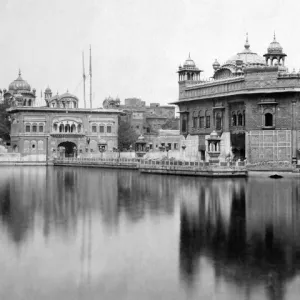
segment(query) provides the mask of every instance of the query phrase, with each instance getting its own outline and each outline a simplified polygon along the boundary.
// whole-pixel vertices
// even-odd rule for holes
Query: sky
[[[68,91],[79,98],[81,108],[83,104],[82,50],[85,56],[85,71],[88,75],[89,44],[92,48],[93,107],[101,107],[104,99],[109,96],[119,97],[123,103],[125,98],[135,97],[140,98],[148,103],[152,102],[166,104],[178,100],[178,66],[184,63],[190,53],[191,57],[203,72],[201,78],[210,78],[213,73],[212,64],[216,58],[221,64],[244,48],[245,36],[248,31],[250,49],[263,56],[273,38],[274,31],[287,56],[286,64],[291,72],[294,68],[299,72],[300,64],[299,20],[300,0],[254,0],[250,1],[238,0],[0,0],[0,89],[7,89],[9,84],[18,77],[18,70],[21,69],[22,77],[37,91],[38,99],[48,85],[54,94]],[[88,102],[89,97],[88,84],[86,96]]]

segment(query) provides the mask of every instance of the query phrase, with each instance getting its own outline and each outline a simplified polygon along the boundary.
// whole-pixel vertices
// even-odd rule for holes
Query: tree
[[[118,149],[122,151],[130,148],[130,145],[134,146],[135,142],[137,141],[138,135],[136,131],[132,128],[131,127],[130,123],[123,120],[121,120],[119,125],[118,136]]]
[[[168,119],[165,124],[162,125],[162,129],[167,130],[165,129],[175,130],[179,130],[179,122],[180,122],[179,118],[170,118],[172,119]]]
[[[9,115],[6,110],[10,106],[6,103],[0,103],[0,138],[4,140],[5,141],[9,141],[10,139],[10,126]]]

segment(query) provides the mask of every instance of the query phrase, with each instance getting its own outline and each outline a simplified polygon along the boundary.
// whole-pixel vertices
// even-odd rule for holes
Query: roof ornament
[[[19,67],[19,76],[21,76],[21,71]]]
[[[273,41],[276,42],[276,38],[275,31],[274,29],[274,34]]]
[[[244,46],[246,50],[247,48],[247,51],[250,47],[250,45],[248,39],[248,31],[246,34],[246,41]]]

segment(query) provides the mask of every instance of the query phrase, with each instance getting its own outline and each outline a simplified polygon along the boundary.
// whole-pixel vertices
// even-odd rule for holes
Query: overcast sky
[[[262,56],[272,40],[275,29],[277,38],[287,55],[287,65],[292,72],[293,67],[298,71],[300,67],[299,19],[300,1],[282,0],[253,1],[231,0],[226,1],[218,0],[0,0],[0,62],[0,88],[7,88],[10,82],[17,78],[19,67],[22,72],[22,77],[37,90],[40,98],[40,91],[49,85],[54,93],[62,93],[68,90],[78,96],[83,107],[82,62],[82,51],[85,51],[86,74],[88,71],[88,56],[89,44],[92,44],[93,68],[93,87],[94,107],[99,107],[106,96],[119,96],[122,102],[129,97],[138,97],[147,102],[157,102],[164,104],[177,100],[178,88],[176,72],[179,64],[183,64],[189,53],[200,69],[204,70],[203,77],[212,77],[212,63],[216,57],[221,63],[243,49],[246,32],[248,32],[251,49]]]

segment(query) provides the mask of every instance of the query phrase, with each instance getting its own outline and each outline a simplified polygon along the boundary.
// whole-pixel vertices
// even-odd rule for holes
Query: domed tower
[[[10,104],[8,105],[25,106],[33,106],[35,105],[36,91],[34,88],[32,91],[30,86],[26,81],[22,79],[21,75],[21,71],[19,69],[19,75],[17,79],[12,82],[9,86],[8,91],[5,91],[4,96],[4,101],[5,101]]]
[[[183,93],[184,87],[189,84],[195,84],[201,82],[200,79],[200,73],[203,71],[199,69],[196,66],[195,62],[191,59],[190,55],[190,53],[188,58],[183,65],[183,66],[180,65],[177,73],[179,74],[179,97],[181,98]]]
[[[284,66],[286,54],[284,52],[283,54],[283,49],[281,45],[276,40],[275,32],[274,34],[273,40],[270,44],[267,50],[267,52],[264,56],[266,60],[266,64],[270,66],[276,65],[283,66]]]
[[[49,85],[45,90],[44,95],[45,102],[48,103],[49,101],[52,97],[52,92],[50,88],[49,89]]]

